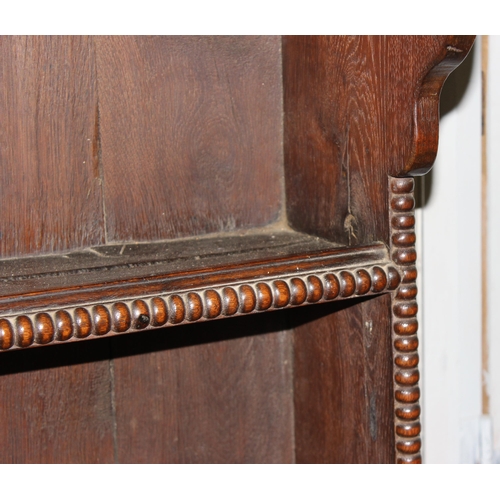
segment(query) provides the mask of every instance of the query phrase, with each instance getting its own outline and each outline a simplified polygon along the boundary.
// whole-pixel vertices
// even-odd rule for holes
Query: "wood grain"
[[[388,205],[386,186],[387,175],[397,176],[413,171],[421,174],[429,169],[437,151],[439,93],[446,77],[466,55],[474,37],[429,36],[284,36],[283,41],[285,178],[288,220],[293,228],[351,246],[377,241],[388,242],[389,230],[386,214]]]
[[[108,241],[147,241],[219,232],[264,225],[277,219],[282,205],[282,119],[280,37],[113,37],[97,38],[100,123]]]
[[[301,463],[394,463],[394,438],[392,376],[392,355],[390,334],[390,295],[382,295],[374,298],[353,300],[342,304],[319,305],[302,310],[296,318],[291,310],[291,322],[294,326],[294,389],[296,462]]]
[[[175,331],[159,330],[140,337],[133,334],[117,340],[114,346],[114,388],[116,399],[117,445],[119,462],[134,463],[293,463],[293,424],[291,358],[291,337],[282,331],[286,326],[286,319],[281,311],[244,319],[237,318],[209,324],[178,327]]]
[[[3,355],[0,366],[0,444],[0,463],[114,463],[113,421],[109,359],[110,352],[108,341],[104,340],[88,346],[80,345],[54,347],[45,353],[35,350],[25,353],[14,352]]]
[[[30,36],[26,37],[4,36],[0,38],[0,176],[0,257],[57,252],[104,243],[101,189],[98,162],[97,98],[95,84],[95,62],[91,39],[87,37]]]

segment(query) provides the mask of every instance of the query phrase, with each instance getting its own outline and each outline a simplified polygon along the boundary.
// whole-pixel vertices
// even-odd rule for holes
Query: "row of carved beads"
[[[396,289],[402,279],[394,267],[384,268],[380,266],[370,268],[272,280],[170,295],[137,299],[132,301],[121,301],[109,304],[98,304],[48,312],[41,312],[9,318],[0,318],[0,349],[5,350],[14,347],[28,347],[34,344],[42,345],[57,341],[65,341],[72,338],[83,339],[92,335],[101,336],[111,333],[121,333],[178,324],[184,322],[192,322],[268,310],[345,298]]]
[[[390,199],[392,236],[391,241],[391,252],[393,261],[401,268],[401,283],[396,292],[393,304],[394,358],[396,438],[397,462],[402,463],[420,463],[421,442],[419,437],[421,429],[419,420],[420,414],[420,407],[418,403],[420,396],[418,362],[418,340],[417,336],[418,324],[416,317],[418,307],[416,302],[417,288],[415,282],[417,278],[414,224],[415,226],[413,189],[414,181],[410,178],[391,180],[391,195]]]

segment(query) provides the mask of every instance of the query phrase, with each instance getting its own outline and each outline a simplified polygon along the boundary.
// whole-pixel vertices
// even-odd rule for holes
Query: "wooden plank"
[[[379,241],[388,241],[389,229],[387,215],[388,205],[386,188],[387,175],[400,176],[413,169],[425,172],[432,164],[437,148],[438,96],[445,77],[465,55],[472,42],[471,37],[421,36],[284,36],[283,41],[285,178],[286,182],[287,215],[292,228],[330,239],[337,243],[352,246]],[[434,72],[430,71],[445,60]]]
[[[264,225],[279,218],[282,201],[282,118],[280,37],[157,37],[111,36],[97,39],[99,100],[107,232],[109,241],[147,241],[222,232]]]
[[[0,368],[1,383],[0,388],[0,463],[114,463],[113,420],[109,360],[109,345],[106,339],[87,345],[54,346],[51,350],[5,353],[2,357]]]
[[[57,252],[104,243],[104,232],[98,152],[99,147],[94,53],[91,38],[85,37],[27,36],[2,36],[0,40],[0,211],[0,257],[8,257]]]
[[[151,261],[138,265],[124,261],[119,265],[104,266],[93,269],[76,269],[72,272],[56,271],[43,274],[0,279],[0,284],[5,285],[5,292],[0,291],[0,308],[2,316],[9,314],[56,307],[74,307],[81,304],[119,299],[142,298],[155,294],[178,293],[258,280],[266,280],[315,273],[320,273],[358,267],[385,266],[388,262],[388,251],[383,245],[358,247],[356,252],[349,249],[326,250],[321,243],[315,241],[277,249],[274,260],[267,251],[246,255],[247,261],[240,256],[227,256],[222,253],[211,258],[180,262],[185,269],[175,267],[179,262]]]
[[[343,303],[320,305],[302,309],[295,318],[291,310],[291,325],[296,324],[294,331],[294,389],[296,461],[300,463],[394,463],[394,434],[392,380],[392,355],[390,331],[390,295],[382,295],[374,298],[351,300]]]
[[[160,330],[141,336],[132,335],[115,339],[114,379],[116,401],[118,462],[215,463],[287,463],[293,461],[293,433],[291,361],[291,337],[284,331],[286,318],[281,311],[253,317],[232,319],[205,325],[189,325],[169,331]]]

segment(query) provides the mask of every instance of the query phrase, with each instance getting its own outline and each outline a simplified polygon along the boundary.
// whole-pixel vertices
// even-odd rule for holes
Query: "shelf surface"
[[[279,230],[256,234],[248,233],[211,237],[176,240],[165,242],[145,244],[125,244],[101,246],[66,254],[6,260],[0,261],[0,315],[49,307],[69,307],[75,304],[175,292],[287,275],[292,275],[324,269],[337,269],[359,265],[382,264],[388,260],[387,249],[381,244],[364,247],[340,247],[327,240],[289,230]]]

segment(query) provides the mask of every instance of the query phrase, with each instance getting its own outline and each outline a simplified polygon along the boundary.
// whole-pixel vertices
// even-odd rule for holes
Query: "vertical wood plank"
[[[283,329],[285,316],[280,313],[270,313],[251,317],[230,319],[218,322],[180,327],[175,330],[162,330],[139,336],[130,335],[116,340],[114,366],[117,426],[118,462],[192,463],[293,463],[293,412],[291,366],[291,337]]]
[[[92,43],[90,37],[29,36],[2,36],[0,40],[0,214],[0,257],[7,257],[64,251],[104,242],[104,231],[98,153],[97,99],[95,85],[95,61]]]
[[[0,463],[114,463],[113,418],[111,400],[111,387],[109,363],[109,341],[105,340],[90,343],[56,346],[45,349],[35,349],[22,352],[3,353],[0,366]]]
[[[97,37],[98,76],[107,233],[110,241],[146,241],[196,235],[264,225],[279,219],[282,200],[282,101],[280,37],[153,37]]]
[[[341,244],[352,246],[378,241],[388,241],[388,201],[386,189],[387,175],[400,175],[410,161],[414,145],[415,105],[423,79],[437,62],[446,42],[446,36],[284,36],[283,41],[285,178],[286,184],[287,213],[290,225],[299,230],[327,238]],[[437,79],[429,100],[434,104],[442,82]],[[437,122],[437,116],[420,116],[420,125]],[[437,141],[437,130],[429,140]]]
[[[392,353],[390,333],[390,295],[383,295],[373,298],[311,307],[300,310],[294,332],[294,387],[296,459],[298,463],[394,463],[394,446],[392,378]]]

